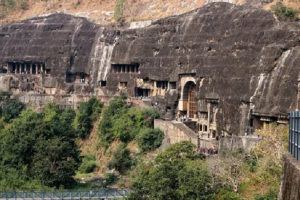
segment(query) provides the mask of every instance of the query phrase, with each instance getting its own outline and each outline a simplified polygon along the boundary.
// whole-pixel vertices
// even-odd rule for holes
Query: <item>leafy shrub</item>
[[[214,199],[217,200],[242,200],[242,198],[232,191],[227,190],[223,189],[222,189],[220,190],[219,190],[217,194],[216,194]]]
[[[15,5],[15,0],[4,0],[4,7],[6,8],[13,9],[14,8],[16,4]]]
[[[122,174],[128,170],[132,165],[132,160],[130,156],[130,151],[127,149],[125,144],[123,143],[121,143],[118,148],[116,152],[113,154],[113,158],[111,162],[110,162],[108,166],[111,170],[113,168],[120,172]]]
[[[87,138],[92,128],[92,121],[94,121],[98,119],[99,115],[100,114],[103,107],[103,103],[102,103],[97,99],[94,97],[89,100],[90,101],[84,102],[80,102],[79,108],[76,114],[76,117],[74,122],[74,126],[77,132],[79,137],[83,139]]]
[[[87,155],[83,157],[82,162],[79,168],[79,171],[82,173],[92,173],[97,167],[96,161],[94,160],[96,160],[94,156]]]
[[[25,107],[23,103],[16,99],[5,99],[2,106],[2,117],[4,122],[8,122],[12,119],[18,117],[19,115]]]
[[[84,162],[80,165],[79,170],[81,173],[92,173],[95,169],[97,166],[96,162],[94,161],[87,161],[89,162],[82,161]]]
[[[2,12],[0,12],[0,18],[5,18],[7,16],[8,10],[13,9],[15,6],[15,0],[3,0],[3,5]]]
[[[148,129],[144,129],[138,134],[137,139],[138,144],[140,148],[143,152],[151,151],[159,147],[162,143],[164,136],[164,132],[159,129],[154,129],[146,128]]]
[[[275,5],[271,6],[271,11],[277,16],[280,21],[296,21],[298,18],[298,14],[299,12],[290,7],[285,6],[282,2],[277,2]]]
[[[277,195],[275,194],[267,194],[267,195],[256,197],[255,200],[277,200]]]
[[[22,0],[20,3],[20,8],[23,10],[28,10],[29,9],[29,5],[27,1],[28,0]]]
[[[113,184],[117,179],[116,175],[113,173],[107,173],[106,175],[106,179],[105,180],[107,185]]]

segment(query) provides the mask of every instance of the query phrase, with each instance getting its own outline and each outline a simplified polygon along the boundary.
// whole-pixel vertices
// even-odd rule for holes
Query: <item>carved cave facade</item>
[[[226,3],[212,3],[182,15],[157,20],[147,27],[137,29],[119,28],[95,24],[83,18],[62,14],[57,14],[29,19],[18,23],[7,24],[0,27],[0,89],[10,90],[27,104],[34,102],[42,107],[45,102],[54,101],[67,106],[94,96],[107,101],[113,96],[125,92],[130,98],[142,100],[147,105],[157,107],[163,119],[170,120],[179,119],[184,116],[196,125],[192,128],[202,138],[209,139],[224,135],[251,135],[255,129],[267,128],[271,122],[288,124],[287,112],[297,108],[297,87],[300,68],[296,63],[300,63],[299,52],[299,42],[300,28],[294,24],[278,22],[271,13],[255,8],[248,9],[245,5],[237,6]]]

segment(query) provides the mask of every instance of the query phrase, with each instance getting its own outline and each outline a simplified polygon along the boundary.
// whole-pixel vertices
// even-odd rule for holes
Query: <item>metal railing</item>
[[[290,122],[289,129],[289,152],[298,160],[300,160],[300,111],[293,111],[295,112],[290,112],[289,117],[289,124]]]
[[[130,190],[124,189],[96,189],[98,190],[92,189],[94,190],[76,191],[35,191],[19,192],[21,191],[0,192],[0,200],[66,200],[97,199],[126,199],[128,195],[130,192]]]

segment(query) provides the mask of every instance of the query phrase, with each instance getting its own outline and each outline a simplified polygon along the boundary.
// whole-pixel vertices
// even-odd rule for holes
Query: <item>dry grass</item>
[[[36,16],[63,11],[63,10],[75,15],[88,17],[95,22],[101,24],[108,24],[115,23],[112,12],[114,11],[115,4],[115,0],[48,0],[48,2],[39,0],[28,0],[29,4],[29,10],[22,10],[18,4],[15,9],[9,11],[5,19],[0,20],[0,24],[27,19]],[[151,20],[179,14],[198,8],[204,5],[204,0],[134,0],[136,1],[129,0],[125,0],[126,4],[124,14],[126,21],[134,21]],[[283,0],[283,3],[300,11],[300,0]],[[263,7],[268,10],[274,4],[279,0],[274,0],[273,2]],[[236,0],[236,4],[242,4],[247,0]],[[1,6],[0,11],[2,11]]]
[[[92,19],[97,23],[106,24],[110,23],[114,23],[113,17],[114,16],[108,13],[114,11],[115,4],[115,0],[49,0],[48,2],[39,0],[28,0],[29,4],[29,10],[22,10],[18,4],[15,9],[9,11],[5,19],[0,20],[0,23],[6,23],[16,21],[18,21],[45,14],[53,13],[65,10],[69,13],[74,14],[80,16],[86,16]],[[129,21],[138,21],[143,20],[156,19],[164,17],[171,15],[180,14],[202,6],[204,4],[204,0],[138,0],[134,1],[128,0],[125,7],[124,17]],[[0,9],[2,12],[2,7]]]
[[[99,176],[104,177],[105,171],[106,171],[106,167],[111,160],[112,158],[112,153],[116,151],[120,142],[113,142],[111,146],[107,149],[100,147],[98,147],[99,141],[97,130],[98,125],[100,121],[101,120],[98,121],[93,124],[93,128],[90,134],[88,139],[80,141],[80,151],[81,149],[83,155],[86,154],[91,154],[95,156],[97,165],[99,166],[98,171],[94,173]]]

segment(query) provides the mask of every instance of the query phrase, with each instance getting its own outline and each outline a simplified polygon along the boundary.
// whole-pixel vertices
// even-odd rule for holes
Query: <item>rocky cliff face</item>
[[[211,115],[216,115],[215,119],[208,119],[209,123],[216,119],[216,131],[220,134],[224,132],[235,134],[244,134],[249,128],[260,128],[260,121],[279,120],[296,107],[297,97],[297,81],[299,76],[300,28],[299,23],[279,23],[272,14],[266,11],[246,6],[237,6],[226,3],[213,3],[185,14],[170,17],[154,21],[150,26],[137,29],[130,29],[99,26],[84,19],[61,14],[57,14],[7,25],[0,27],[0,65],[5,73],[8,68],[22,65],[17,74],[1,74],[5,77],[9,76],[21,83],[33,77],[40,79],[39,88],[52,95],[67,94],[114,94],[122,90],[130,95],[136,95],[138,89],[147,90],[147,96],[152,96],[153,102],[159,102],[159,108],[163,114],[169,114],[181,109],[178,103],[185,95],[183,79],[193,80],[196,86],[195,92],[193,96],[197,110],[201,111],[202,102],[217,102],[216,106],[211,111]],[[50,74],[31,74],[26,71],[22,71],[22,66],[29,66],[40,62]],[[164,88],[163,93],[157,93],[157,88]],[[55,92],[49,92],[46,88],[55,88]],[[41,92],[35,89],[35,85],[32,92]],[[160,86],[168,83],[168,87]],[[22,92],[20,88],[16,92]]]

